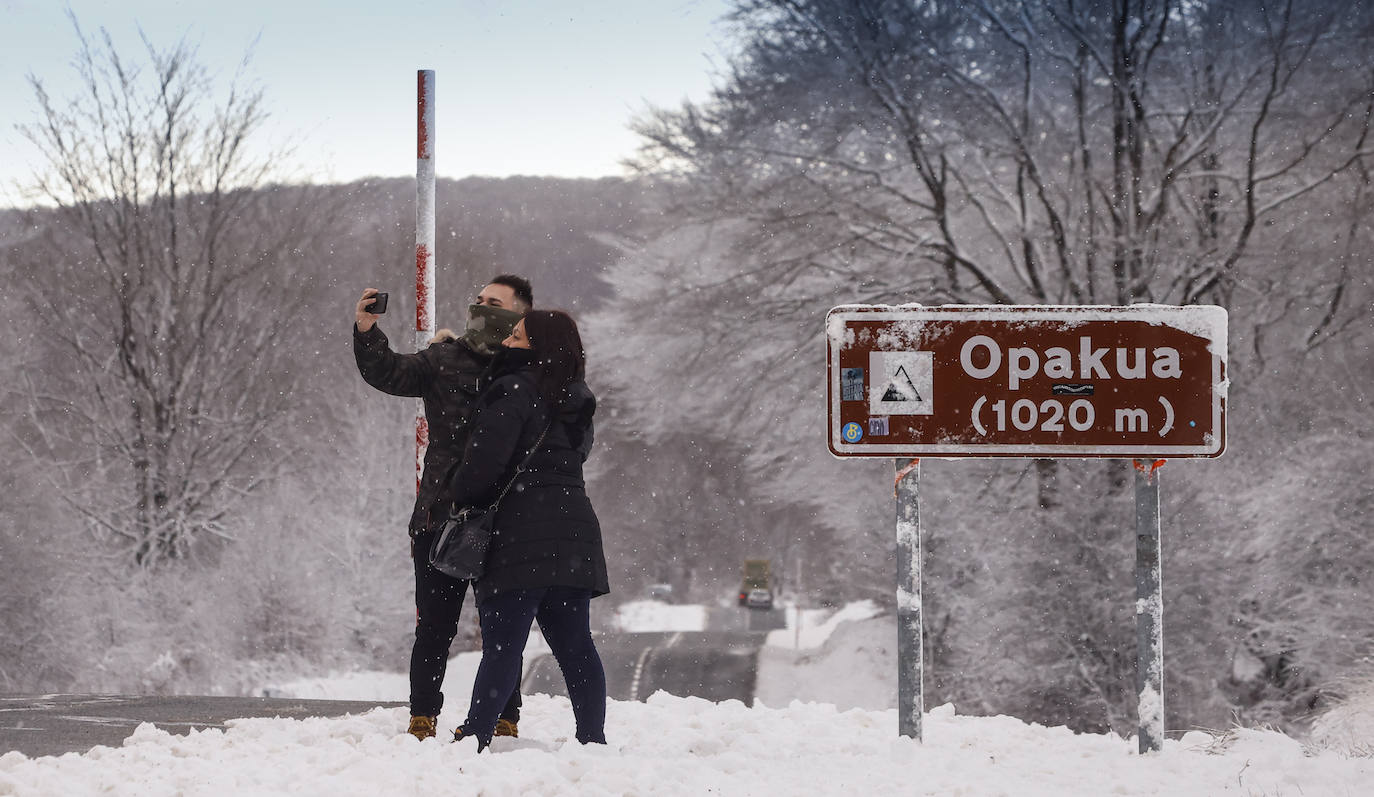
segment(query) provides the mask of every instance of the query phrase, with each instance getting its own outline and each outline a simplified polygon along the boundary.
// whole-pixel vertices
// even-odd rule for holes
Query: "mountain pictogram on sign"
[[[932,353],[928,351],[877,351],[869,353],[870,380],[869,416],[906,415],[931,415],[934,411],[933,378],[933,364]]]
[[[892,380],[888,385],[882,398],[883,402],[896,401],[924,401],[906,369],[905,365],[900,365]]]

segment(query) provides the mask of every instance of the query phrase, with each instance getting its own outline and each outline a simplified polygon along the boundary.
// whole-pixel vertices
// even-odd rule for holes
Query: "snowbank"
[[[707,625],[707,608],[701,605],[677,605],[651,600],[625,602],[617,608],[614,623],[619,631],[635,633],[648,632],[673,632],[677,631],[692,632],[705,630]]]
[[[852,708],[879,709],[895,708],[896,687],[895,619],[868,601],[848,605],[838,611],[814,610],[803,612],[800,633],[793,629],[769,632],[767,645],[760,652],[756,697],[768,706],[786,705],[795,700],[830,703],[844,710]],[[272,684],[258,691],[262,696],[310,699],[407,702],[409,689],[406,673],[352,672]],[[698,631],[707,613],[706,607],[645,601],[632,603],[619,615],[621,624],[639,631]],[[448,701],[466,701],[480,658],[479,652],[463,652],[450,659],[445,682]],[[549,649],[536,627],[531,633],[525,656],[526,665]],[[795,612],[789,611],[789,620],[794,620]]]
[[[251,719],[232,721],[228,730],[209,730],[178,737],[144,724],[119,748],[97,748],[88,754],[30,759],[16,752],[0,756],[0,795],[94,794],[149,795],[295,794],[300,795],[458,794],[509,795],[955,795],[1169,795],[1264,794],[1345,795],[1361,793],[1374,774],[1374,760],[1328,754],[1306,757],[1296,742],[1275,732],[1247,731],[1222,744],[1200,731],[1167,743],[1160,755],[1137,756],[1130,741],[1031,725],[1006,717],[961,717],[948,705],[926,715],[924,743],[897,737],[895,711],[838,711],[832,706],[800,703],[777,709],[659,695],[645,703],[611,702],[608,717],[609,746],[582,746],[567,741],[572,731],[570,707],[564,697],[528,696],[519,740],[497,740],[492,754],[476,755],[474,743],[419,742],[404,734],[405,709],[379,709],[360,716],[307,720]],[[441,718],[445,726],[453,725],[463,706]]]
[[[860,708],[872,710],[896,708],[897,680],[896,632],[894,615],[889,615],[851,621],[841,618],[816,629],[812,639],[823,639],[818,647],[803,646],[800,650],[769,645],[760,650],[755,696],[757,700],[768,706],[788,705],[794,700],[832,704],[841,710]],[[850,617],[863,617],[863,611],[854,610]],[[785,631],[773,634],[791,634]]]
[[[268,697],[332,700],[348,700],[390,702],[409,702],[409,685],[408,674],[370,671],[334,674],[316,678],[304,678],[268,686],[258,690],[258,695]],[[445,680],[447,699],[468,702],[470,694],[452,694],[455,687],[460,691],[471,688],[481,656],[479,652],[465,652],[452,657],[448,662]]]
[[[1347,754],[1369,756],[1374,755],[1374,681],[1366,681],[1347,686],[1345,696],[1334,701],[1333,705],[1314,721],[1311,731],[1311,744],[1317,747]]]
[[[256,692],[258,696],[307,699],[376,701],[381,702],[409,702],[409,674],[377,671],[356,671],[275,683],[260,689]],[[446,700],[466,704],[470,699],[470,691],[481,657],[480,650],[457,653],[449,659],[444,681]],[[531,631],[525,650],[524,662],[528,664],[538,656],[549,653],[549,647],[536,627]]]
[[[867,620],[881,614],[882,610],[871,601],[866,600],[848,604],[836,611],[822,609],[800,610],[790,607],[787,612],[788,628],[769,632],[766,645],[793,649],[816,648],[822,646],[843,623]]]

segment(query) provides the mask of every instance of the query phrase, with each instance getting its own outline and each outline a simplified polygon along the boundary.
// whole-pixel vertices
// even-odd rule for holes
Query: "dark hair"
[[[488,283],[506,286],[513,290],[517,299],[525,304],[527,308],[533,309],[534,303],[530,281],[517,275],[508,274],[494,276]]]
[[[568,383],[585,378],[585,353],[576,323],[567,313],[556,310],[532,311],[524,315],[525,331],[536,359],[538,371],[537,386],[541,397],[552,407],[556,407]]]

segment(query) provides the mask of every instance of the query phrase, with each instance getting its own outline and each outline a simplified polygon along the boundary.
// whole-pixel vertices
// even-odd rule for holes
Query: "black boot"
[[[476,738],[477,740],[479,754],[485,750],[490,744],[490,739],[484,740],[480,737],[473,734],[466,730],[465,726],[460,726],[453,731],[453,737],[452,742],[457,743],[469,738]]]

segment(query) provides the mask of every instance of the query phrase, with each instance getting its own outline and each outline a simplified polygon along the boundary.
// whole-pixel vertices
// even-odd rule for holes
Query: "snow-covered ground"
[[[963,718],[947,705],[926,715],[924,743],[896,736],[896,711],[837,710],[831,705],[795,703],[782,709],[659,695],[645,703],[611,702],[608,713],[609,746],[581,746],[571,741],[571,711],[566,699],[535,695],[526,699],[520,740],[497,740],[492,754],[476,755],[475,743],[419,742],[403,733],[406,709],[378,709],[360,716],[331,719],[247,719],[230,722],[230,728],[173,735],[144,724],[119,748],[97,748],[88,754],[29,759],[15,752],[0,756],[0,795],[332,795],[450,794],[493,795],[837,795],[873,797],[892,795],[1170,795],[1326,795],[1348,797],[1366,794],[1374,774],[1374,760],[1329,753],[1308,757],[1298,743],[1274,732],[1239,731],[1220,739],[1195,731],[1156,755],[1138,756],[1129,741],[1030,725],[1009,717]],[[444,725],[455,725],[461,710],[445,712]]]
[[[756,706],[655,694],[645,703],[612,701],[608,709],[608,746],[583,747],[572,741],[572,713],[566,698],[527,695],[518,740],[498,739],[489,755],[476,756],[475,743],[418,742],[404,733],[406,709],[378,709],[359,716],[330,719],[245,719],[230,722],[228,729],[172,735],[145,724],[119,748],[97,748],[88,754],[30,759],[16,752],[0,756],[0,795],[278,795],[381,795],[396,794],[553,795],[1011,795],[1329,795],[1343,797],[1368,794],[1374,778],[1374,758],[1351,756],[1351,744],[1316,753],[1277,732],[1237,730],[1216,737],[1199,731],[1167,742],[1162,753],[1139,757],[1132,741],[1038,726],[1007,717],[963,717],[951,706],[936,707],[924,717],[924,742],[897,737],[892,699],[895,663],[890,617],[874,617],[873,607],[857,606],[773,636],[761,657]],[[355,673],[273,686],[271,693],[299,697],[404,701],[407,687],[401,674]],[[478,656],[469,652],[451,660],[449,684],[470,684]],[[451,688],[441,727],[456,727],[465,712],[467,696]],[[544,647],[537,636],[531,640],[531,654]],[[680,612],[663,615],[685,623],[688,618]]]

